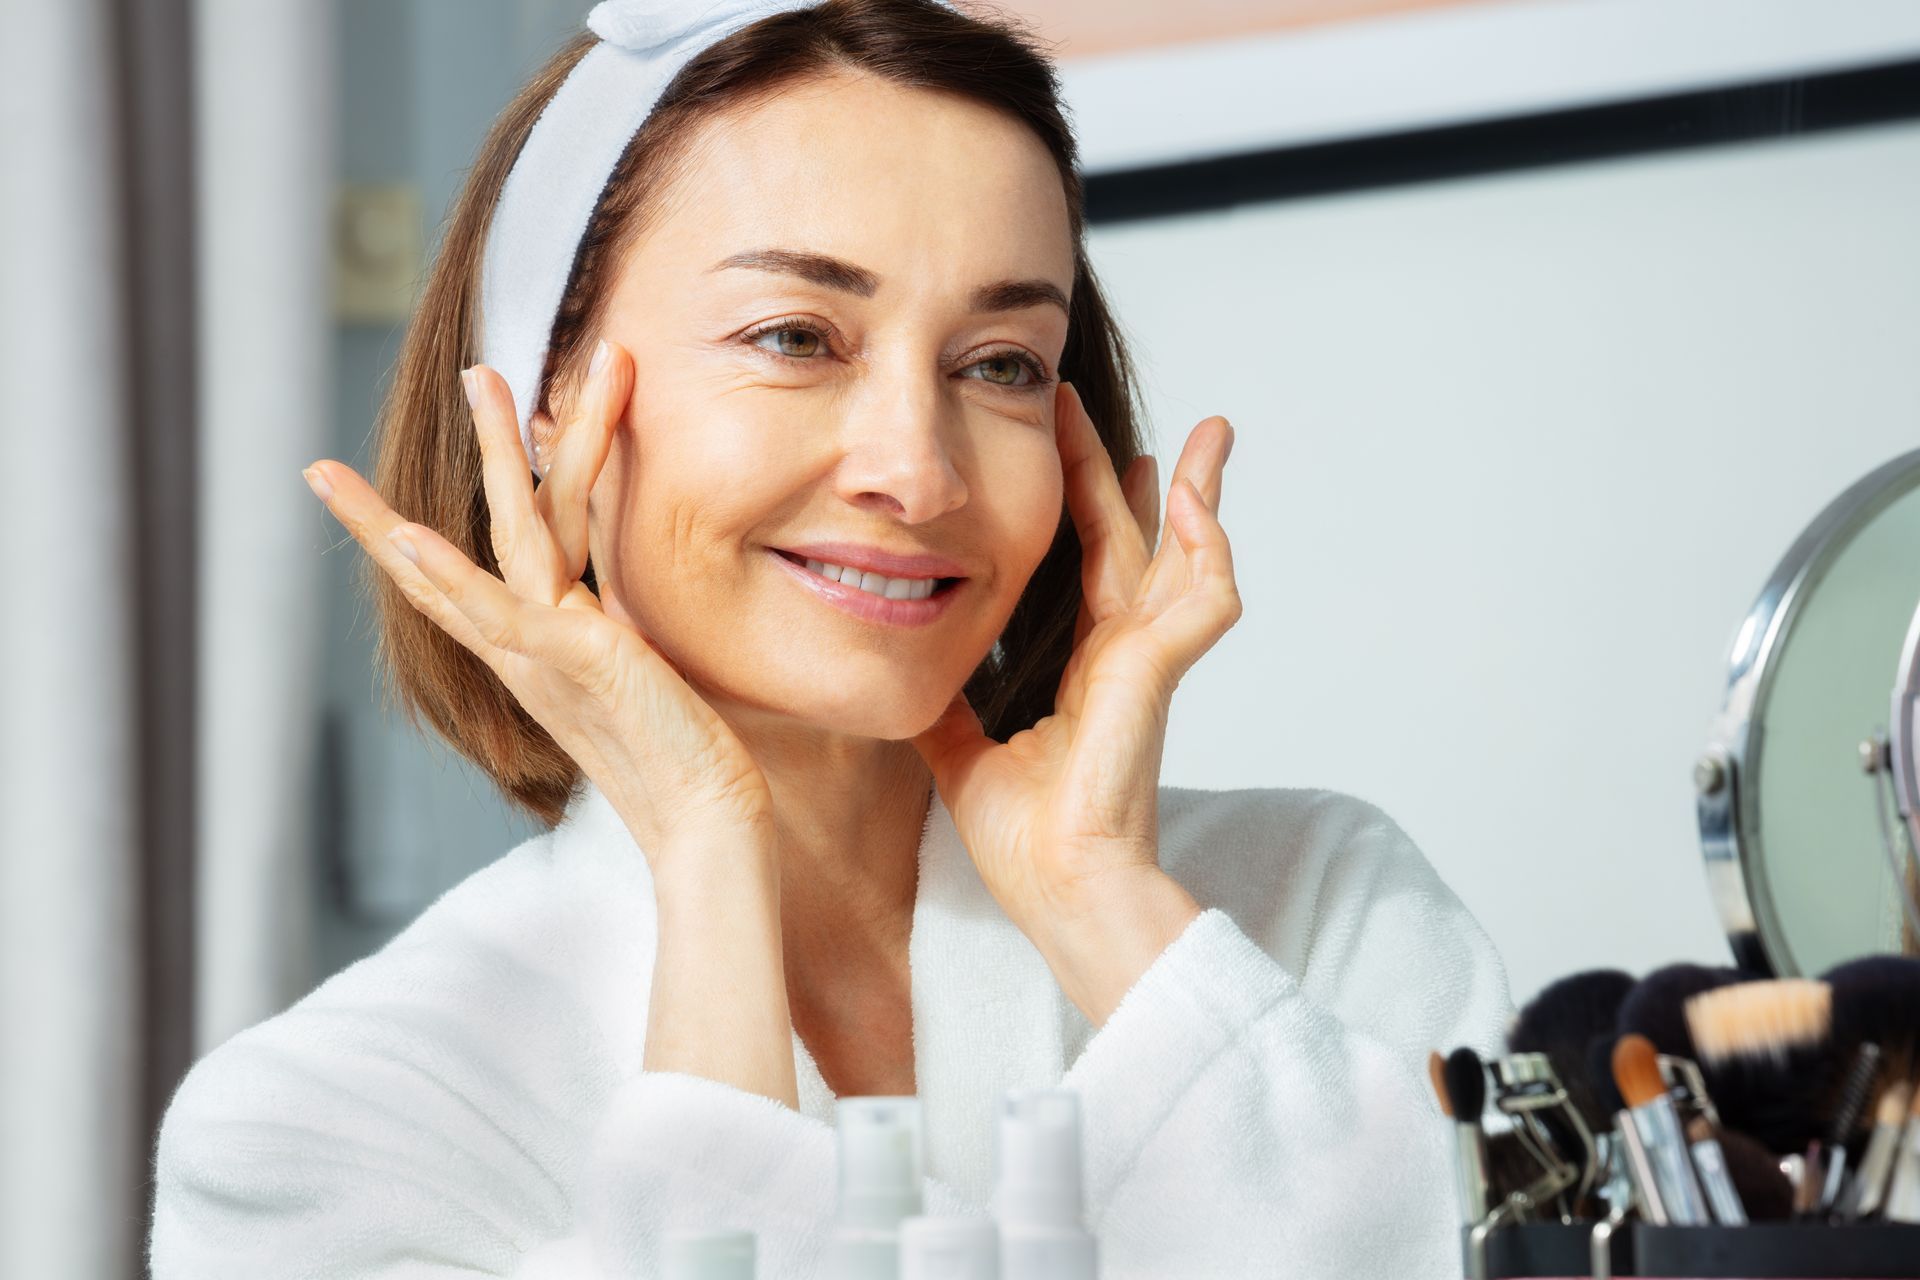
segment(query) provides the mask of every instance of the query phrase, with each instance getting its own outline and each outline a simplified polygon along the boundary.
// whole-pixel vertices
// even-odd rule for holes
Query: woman
[[[1482,932],[1392,821],[1359,799],[1323,791],[1201,792],[1157,784],[1172,690],[1241,612],[1228,543],[1216,516],[1233,431],[1217,416],[1194,428],[1174,470],[1161,538],[1154,460],[1141,456],[1126,355],[1086,262],[1074,151],[1049,65],[1017,32],[924,0],[737,5],[722,28],[672,30],[674,5],[601,5],[586,36],[564,49],[505,112],[468,179],[410,332],[383,420],[376,490],[337,461],[315,463],[308,480],[370,554],[390,677],[401,699],[553,828],[466,880],[387,946],[195,1065],[162,1126],[151,1253],[155,1277],[653,1274],[663,1229],[736,1224],[758,1232],[763,1276],[817,1275],[833,1205],[832,1105],[837,1096],[917,1093],[926,1113],[929,1212],[980,1211],[991,1187],[991,1104],[1007,1087],[1064,1083],[1082,1096],[1088,1216],[1107,1277],[1457,1274],[1450,1179],[1423,1063],[1430,1048],[1495,1047],[1509,1007],[1502,968]],[[586,97],[589,68],[695,46],[636,132],[607,122],[634,93]],[[609,132],[617,148],[566,235],[571,130]],[[552,259],[557,306],[542,299],[538,261]]]

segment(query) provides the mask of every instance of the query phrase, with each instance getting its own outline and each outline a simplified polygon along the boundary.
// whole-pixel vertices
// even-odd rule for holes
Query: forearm
[[[798,1107],[790,1014],[784,976],[776,852],[770,842],[747,849],[719,849],[710,841],[705,848],[681,843],[668,855],[653,859],[658,920],[657,945],[644,1052],[644,1068],[701,1076]]]

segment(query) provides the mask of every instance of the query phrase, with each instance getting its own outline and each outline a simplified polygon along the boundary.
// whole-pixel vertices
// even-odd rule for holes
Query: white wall
[[[1223,412],[1238,430],[1222,501],[1247,611],[1240,623],[1190,674],[1176,697],[1164,782],[1197,786],[1321,785],[1364,795],[1397,817],[1487,926],[1508,958],[1516,1000],[1576,968],[1727,960],[1700,862],[1689,771],[1720,699],[1732,631],[1795,534],[1844,486],[1920,438],[1920,124],[1899,125],[1293,202],[1095,230],[1095,264],[1140,355],[1165,474],[1194,423]]]

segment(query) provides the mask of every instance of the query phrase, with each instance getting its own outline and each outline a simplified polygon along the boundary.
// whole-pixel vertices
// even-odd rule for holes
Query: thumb
[[[981,753],[996,745],[985,733],[982,723],[968,701],[963,689],[957,693],[934,723],[911,740],[934,774],[935,783],[944,795],[950,791],[950,783],[959,781]]]

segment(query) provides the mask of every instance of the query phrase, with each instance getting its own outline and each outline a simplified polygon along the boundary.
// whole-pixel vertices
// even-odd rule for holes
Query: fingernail
[[[324,476],[314,467],[309,467],[303,471],[303,475],[312,490],[318,498],[324,502],[330,500],[333,491],[331,486]]]
[[[597,342],[588,370],[588,377],[592,378],[599,374],[606,363],[609,353],[607,341],[602,339]]]
[[[480,408],[480,379],[475,376],[472,369],[461,369],[460,374],[460,389],[467,394],[467,408],[472,409]]]
[[[403,527],[398,527],[388,532],[387,536],[399,552],[411,562],[418,564],[420,558],[418,550],[414,543],[405,535]]]

